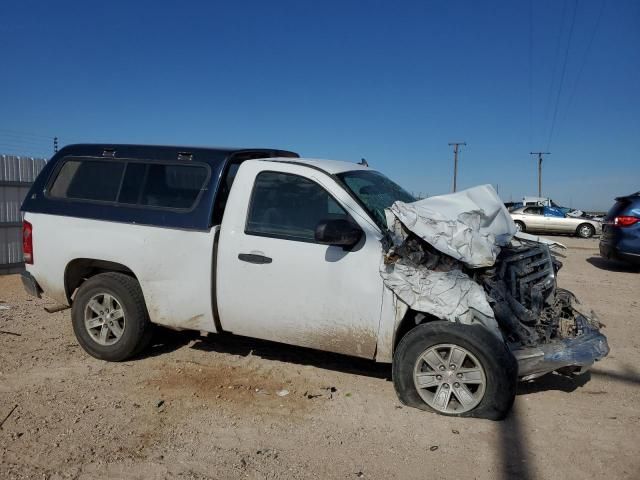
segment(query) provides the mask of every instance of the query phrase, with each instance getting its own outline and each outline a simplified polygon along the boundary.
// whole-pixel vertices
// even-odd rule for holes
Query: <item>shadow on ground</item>
[[[139,360],[167,354],[186,346],[192,341],[199,338],[198,332],[192,331],[175,331],[161,327],[156,326],[154,331],[152,340],[149,346],[142,351],[135,359]]]
[[[640,272],[640,266],[636,266],[628,264],[621,262],[609,260],[599,257],[594,256],[586,259],[587,262],[599,269],[612,272],[619,272],[636,273]]]
[[[149,358],[170,353],[181,348],[186,347],[205,352],[214,352],[242,356],[253,356],[275,361],[304,365],[345,373],[383,379],[391,382],[391,365],[365,359],[262,340],[225,334],[200,337],[197,332],[178,332],[160,328],[154,337],[151,347],[141,354],[138,359]],[[547,391],[560,391],[569,393],[587,384],[593,376],[605,376],[618,381],[640,385],[640,374],[629,367],[623,371],[611,371],[596,369],[579,376],[568,376],[556,373],[552,373],[532,381],[519,383],[517,395],[524,395]]]
[[[590,371],[581,375],[573,377],[560,374],[554,372],[528,382],[519,382],[518,387],[517,395],[523,395],[546,391],[560,391],[568,393],[572,392],[588,383],[591,379]]]
[[[590,373],[595,377],[599,377],[603,379],[607,379],[635,386],[640,387],[640,372],[629,365],[625,365],[621,370],[617,371],[605,370],[601,368],[593,368]]]
[[[215,352],[241,356],[251,355],[255,357],[301,365],[307,365],[340,372],[377,378],[391,381],[391,366],[360,358],[262,340],[226,334],[213,334],[208,337],[202,337],[196,332],[184,331],[180,332],[159,328],[150,347],[145,350],[137,359],[143,359],[163,355],[187,346],[193,349],[208,352]]]
[[[499,439],[499,443],[498,454],[500,458],[501,468],[502,472],[500,478],[507,480],[511,479],[528,480],[535,478],[531,471],[532,462],[530,455],[531,447],[528,443],[526,436],[526,432],[521,420],[521,415],[517,404],[516,403],[506,419],[498,423]]]

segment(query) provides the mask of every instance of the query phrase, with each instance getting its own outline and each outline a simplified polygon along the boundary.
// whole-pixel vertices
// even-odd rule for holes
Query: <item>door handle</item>
[[[268,264],[272,262],[272,258],[263,255],[255,254],[250,254],[240,253],[238,255],[238,259],[245,262],[256,264]]]

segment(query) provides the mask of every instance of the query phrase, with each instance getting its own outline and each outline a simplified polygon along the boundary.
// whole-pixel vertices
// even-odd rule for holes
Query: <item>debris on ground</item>
[[[17,408],[18,406],[16,403],[14,406],[4,418],[0,423],[0,428],[1,430],[4,424],[9,418]]]
[[[19,333],[17,333],[9,331],[0,330],[0,334],[12,335],[13,336],[23,336]]]
[[[328,399],[333,399],[333,394],[339,390],[335,387],[326,387],[319,391],[313,391],[315,392],[305,391],[304,396],[308,399],[313,399],[321,397],[324,397]]]

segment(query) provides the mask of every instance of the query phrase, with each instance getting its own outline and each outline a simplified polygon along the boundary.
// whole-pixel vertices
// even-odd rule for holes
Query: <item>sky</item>
[[[358,161],[362,158],[410,191],[426,196],[451,192],[454,158],[449,142],[464,141],[459,161],[458,189],[491,182],[506,202],[537,194],[537,163],[530,151],[550,151],[543,164],[543,194],[564,205],[585,210],[607,210],[615,196],[640,191],[640,2],[634,0],[412,1],[174,1],[56,1],[2,0],[0,14],[0,152],[50,156],[53,135],[64,143],[97,142],[285,148],[309,157]]]

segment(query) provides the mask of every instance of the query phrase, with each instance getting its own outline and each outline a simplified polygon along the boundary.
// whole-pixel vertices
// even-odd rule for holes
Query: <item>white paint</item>
[[[380,320],[384,284],[377,270],[382,253],[380,232],[357,203],[330,177],[324,173],[301,165],[269,161],[247,161],[240,167],[227,203],[219,242],[217,277],[217,299],[223,329],[246,336],[305,346],[369,358],[374,357]],[[319,183],[349,212],[365,233],[366,239],[361,247],[349,252],[337,247],[244,234],[249,200],[256,175],[265,170],[297,174]],[[237,256],[242,253],[258,253],[272,258],[272,263],[259,265],[240,261]]]
[[[72,260],[84,258],[115,262],[126,266],[132,271],[140,283],[152,322],[173,327],[215,332],[211,303],[213,230],[204,232],[147,226],[123,223],[32,213],[26,213],[24,218],[33,225],[34,265],[27,265],[27,270],[35,277],[47,296],[62,304],[69,305],[64,289],[64,277],[67,266]]]
[[[307,158],[275,157],[261,160],[266,161],[283,163],[308,165],[322,170],[330,174],[335,174],[349,171],[362,170],[371,170],[370,168],[356,163],[344,161],[323,159]]]

